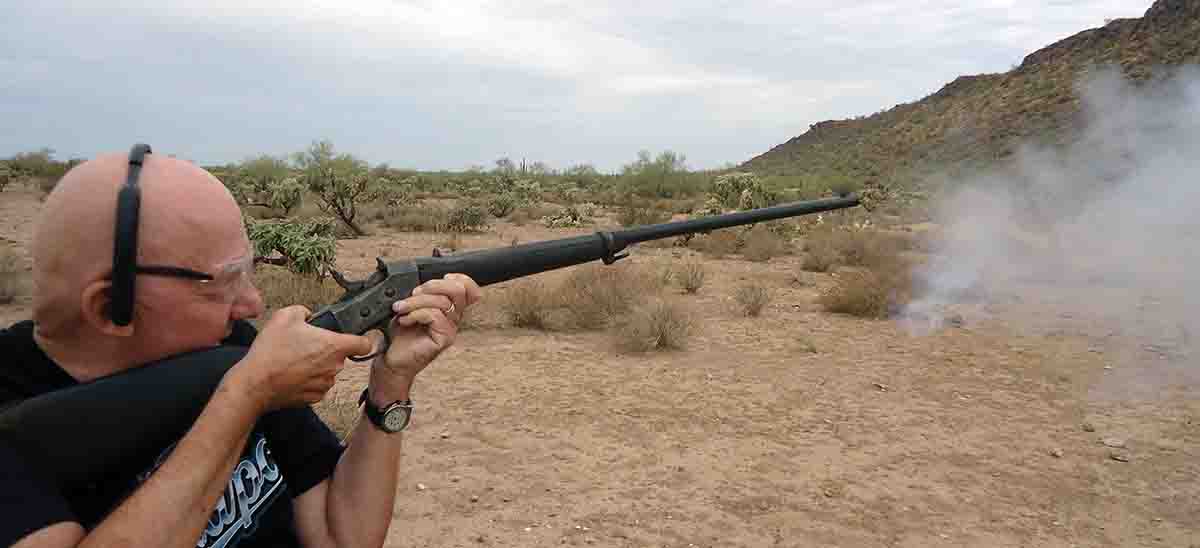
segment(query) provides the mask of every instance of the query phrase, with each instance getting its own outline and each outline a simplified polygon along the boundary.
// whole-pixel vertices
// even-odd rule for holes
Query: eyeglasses
[[[134,268],[137,274],[180,278],[197,281],[205,287],[206,292],[227,302],[231,302],[249,285],[255,259],[251,256],[248,256],[217,265],[212,274],[183,267],[162,265],[139,265]]]

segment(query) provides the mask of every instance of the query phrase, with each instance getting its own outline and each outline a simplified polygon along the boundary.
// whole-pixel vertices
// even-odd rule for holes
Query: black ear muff
[[[111,319],[116,325],[127,326],[132,320],[132,314],[135,288],[140,199],[140,190],[138,180],[145,156],[151,152],[150,145],[138,144],[131,149],[126,182],[118,194],[114,240],[114,253],[112,277],[112,292]]]

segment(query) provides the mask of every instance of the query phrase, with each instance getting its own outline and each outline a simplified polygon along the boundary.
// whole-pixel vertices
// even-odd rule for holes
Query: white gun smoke
[[[1114,71],[1099,72],[1079,84],[1085,124],[1078,140],[1061,147],[1026,145],[1017,152],[1013,164],[1002,171],[956,183],[936,210],[935,221],[945,230],[932,259],[917,275],[922,292],[901,312],[901,319],[914,334],[942,328],[952,307],[988,315],[988,311],[1018,301],[1053,311],[1026,319],[1019,328],[1045,332],[1076,329],[1122,350],[1118,354],[1132,360],[1134,354],[1155,353],[1159,365],[1174,364],[1169,374],[1200,378],[1200,368],[1187,365],[1200,339],[1200,140],[1200,71],[1186,70],[1152,85],[1136,86]]]

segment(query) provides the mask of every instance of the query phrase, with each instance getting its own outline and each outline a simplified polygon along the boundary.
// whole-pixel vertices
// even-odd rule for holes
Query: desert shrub
[[[802,261],[801,269],[810,272],[828,272],[840,261],[840,255],[835,236],[830,230],[811,234],[806,240],[804,245],[805,255]]]
[[[759,262],[766,261],[773,257],[787,254],[788,243],[779,235],[768,227],[763,225],[759,225],[746,232],[743,236],[742,254],[748,260]]]
[[[513,285],[506,294],[501,306],[504,313],[514,327],[524,327],[538,329],[544,329],[548,327],[549,312],[553,304],[544,285],[540,282],[535,280],[528,280]]]
[[[676,350],[685,348],[689,338],[693,334],[695,327],[691,312],[678,301],[656,297],[633,309],[629,315],[616,331],[617,345],[619,349],[629,352],[644,352],[656,350]]]
[[[740,286],[735,293],[735,299],[740,306],[744,315],[754,317],[759,316],[764,307],[770,302],[772,296],[770,290],[764,284],[753,282]]]
[[[860,231],[845,230],[836,232],[836,241],[843,264],[850,266],[856,266],[871,267],[888,260],[889,255],[897,250],[893,247],[889,247],[889,244],[894,245],[894,241],[882,236],[877,232],[871,231]]]
[[[551,207],[548,207],[541,204],[529,204],[518,208],[511,213],[508,220],[517,226],[522,226],[535,219],[541,219],[555,214],[557,210]]]
[[[659,209],[641,204],[633,203],[629,203],[619,208],[617,220],[621,225],[626,227],[637,226],[660,223],[669,219],[670,214]]]
[[[343,294],[343,290],[330,278],[320,278],[295,274],[285,269],[267,265],[260,265],[255,270],[254,281],[261,294],[267,309],[272,310],[294,305],[302,305],[315,312],[319,308],[334,302]]]
[[[736,232],[731,230],[717,230],[709,233],[695,236],[688,241],[687,247],[701,252],[714,258],[720,258],[737,252],[739,248],[739,240]]]
[[[818,302],[829,312],[847,314],[861,317],[881,319],[891,317],[912,298],[913,282],[909,265],[898,257],[892,257],[876,264],[870,268],[850,269],[836,273],[835,283],[818,298]]]
[[[390,209],[384,212],[382,221],[384,225],[394,230],[420,232],[443,232],[448,223],[449,212],[446,208],[431,204],[426,204],[419,206],[403,206]]]
[[[675,275],[675,278],[678,282],[680,286],[686,293],[693,294],[697,293],[704,283],[706,278],[707,273],[705,267],[699,261],[693,261],[684,264]]]
[[[610,325],[617,317],[628,312],[635,303],[658,293],[669,284],[670,269],[640,271],[621,264],[610,266],[594,264],[574,269],[558,289],[559,299],[557,304],[565,308],[575,327],[594,329]]]
[[[9,304],[24,292],[24,271],[21,266],[18,255],[11,247],[0,248],[0,304]]]

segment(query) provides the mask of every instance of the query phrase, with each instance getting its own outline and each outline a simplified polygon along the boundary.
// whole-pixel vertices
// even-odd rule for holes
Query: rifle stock
[[[61,489],[74,490],[103,478],[144,469],[157,457],[157,452],[186,433],[209,400],[222,378],[248,351],[246,347],[224,346],[168,358],[88,383],[15,402],[0,411],[0,442],[12,447],[49,476],[56,478]],[[314,312],[308,323],[339,332],[360,334],[386,326],[392,317],[391,304],[408,297],[418,284],[452,273],[466,273],[482,286],[598,260],[609,264],[625,256],[626,247],[635,243],[856,206],[859,198],[851,196],[795,203],[721,215],[478,251],[389,262],[377,258],[377,271],[364,281],[348,282],[335,272],[335,277],[347,292],[341,299]]]

